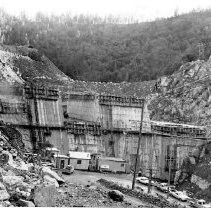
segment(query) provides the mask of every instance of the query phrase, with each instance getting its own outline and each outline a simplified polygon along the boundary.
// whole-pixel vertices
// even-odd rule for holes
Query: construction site
[[[102,172],[114,174],[128,174],[131,185],[117,189],[122,192],[145,201],[145,206],[153,205],[160,207],[158,203],[163,202],[162,207],[172,207],[180,204],[172,203],[161,196],[149,194],[153,187],[152,181],[161,182],[168,182],[169,186],[174,185],[182,189],[182,184],[188,181],[197,187],[202,192],[210,190],[211,182],[209,175],[202,177],[195,169],[199,167],[205,157],[209,156],[209,127],[192,123],[185,123],[161,120],[153,116],[156,109],[165,110],[165,106],[159,105],[161,97],[167,97],[171,88],[168,83],[157,81],[151,81],[138,84],[133,83],[112,84],[77,81],[73,81],[61,72],[43,55],[38,60],[31,56],[31,52],[39,54],[34,48],[18,47],[1,45],[0,56],[0,117],[1,161],[1,176],[9,183],[1,188],[5,193],[0,198],[3,206],[11,205],[15,206],[28,205],[26,201],[32,201],[30,194],[38,182],[54,183],[57,188],[62,182],[63,188],[58,191],[62,194],[66,183],[62,176],[61,171],[71,167],[76,170],[92,171],[97,173]],[[26,186],[32,190],[26,195],[16,192],[18,184],[9,182],[6,177],[11,176],[19,176],[20,180],[21,173],[26,173],[28,177],[23,177],[29,181],[34,176],[34,187]],[[148,193],[135,195],[134,186],[138,173],[150,180]],[[115,183],[109,183],[104,176],[101,184],[114,189]],[[49,201],[39,202],[34,200],[35,206],[49,206]],[[196,196],[210,202],[210,196],[205,196],[201,193]],[[18,166],[12,158],[19,156],[22,166]],[[59,175],[46,166],[53,165],[52,158],[55,162],[55,168]],[[15,150],[17,155],[13,157],[11,149]],[[11,193],[5,191],[10,186]],[[26,157],[31,156],[31,163]],[[100,187],[94,185],[93,189]],[[122,203],[123,207],[128,204]],[[39,170],[43,171],[40,175]],[[53,206],[58,205],[54,202]],[[176,116],[176,112],[172,115]]]

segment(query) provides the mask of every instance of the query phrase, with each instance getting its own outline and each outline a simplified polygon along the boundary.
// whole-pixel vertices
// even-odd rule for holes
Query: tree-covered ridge
[[[201,42],[205,44],[205,60],[209,57],[211,49],[211,10],[202,11],[198,12],[194,11],[190,13],[165,19],[158,20],[151,22],[123,24],[116,17],[109,17],[105,18],[85,16],[81,15],[77,16],[66,15],[56,16],[46,16],[42,14],[37,14],[36,18],[32,20],[23,15],[16,17],[9,15],[2,10],[0,11],[0,39],[4,44],[19,45],[29,45],[35,47],[52,60],[57,67],[72,78],[79,80],[108,82],[106,81],[119,82],[124,81],[131,82],[151,80],[163,75],[170,74],[180,66],[184,62],[194,60],[198,58],[198,43]]]

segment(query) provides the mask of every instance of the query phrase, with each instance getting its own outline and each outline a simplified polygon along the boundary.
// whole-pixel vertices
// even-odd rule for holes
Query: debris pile
[[[94,94],[95,93],[109,95],[136,97],[144,98],[155,91],[153,89],[155,84],[155,80],[150,81],[134,82],[133,83],[127,82],[116,83],[108,82],[109,83],[103,82],[90,82],[74,80],[68,87],[68,91],[81,92],[86,92]]]
[[[76,185],[71,183],[65,185],[60,188],[59,189],[60,195],[57,200],[57,207],[105,207],[111,207],[113,208],[118,207],[125,208],[129,208],[138,207],[132,203],[130,203],[126,201],[115,201],[109,196],[109,192],[108,192],[102,188],[102,186],[93,186]],[[138,206],[142,208],[142,205]]]
[[[156,206],[156,207],[165,208],[173,208],[180,207],[179,205],[170,203],[166,200],[156,197],[151,195],[145,194],[142,192],[129,189],[119,185],[113,182],[105,180],[106,179],[99,179],[98,182],[108,188],[113,190],[117,190],[127,195],[138,198],[143,201],[152,205],[151,207]]]
[[[55,202],[57,194],[57,188],[65,182],[58,174],[50,169],[50,168],[37,165],[38,164],[28,163],[22,158],[23,156],[18,155],[18,151],[12,147],[8,142],[0,140],[0,206],[4,207],[13,206],[26,206],[31,207],[38,206],[40,207],[55,206]]]

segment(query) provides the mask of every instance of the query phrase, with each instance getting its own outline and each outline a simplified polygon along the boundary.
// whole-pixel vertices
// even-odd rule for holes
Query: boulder
[[[24,182],[20,182],[17,186],[18,186],[20,190],[25,191],[29,191],[27,190],[32,188],[31,187],[28,183]]]
[[[41,171],[42,175],[43,178],[46,174],[47,175],[55,179],[56,179],[59,184],[63,184],[65,182],[64,179],[61,178],[57,173],[53,171],[48,167],[43,167]]]
[[[97,188],[97,186],[93,185],[89,187],[89,189],[94,190],[98,189]]]
[[[188,177],[188,173],[186,171],[182,171],[180,176],[180,180],[179,178],[178,183],[180,183],[180,184],[184,182],[184,180]]]
[[[30,197],[30,192],[28,191],[23,191],[18,188],[16,188],[16,192],[19,193],[17,194],[23,197],[28,198]]]
[[[200,149],[199,148],[195,148],[193,151],[193,157],[198,158],[200,155]]]
[[[124,196],[123,193],[119,192],[121,191],[115,190],[111,190],[113,191],[109,191],[108,194],[111,199],[115,201],[122,202],[124,200]]]
[[[0,203],[0,207],[13,207],[13,205],[8,201],[1,201]]]
[[[3,176],[3,182],[6,186],[7,187],[12,188],[16,187],[22,183],[24,179],[23,177],[17,176]]]
[[[27,171],[28,171],[28,165],[21,159],[19,158],[18,157],[16,161],[13,160],[13,158],[12,154],[6,151],[5,153],[9,156],[9,158],[8,162],[9,166],[10,166],[18,170]]]
[[[0,153],[0,165],[1,167],[8,163],[9,157],[9,155],[7,154],[2,153],[1,155]]]
[[[20,198],[18,202],[17,202],[20,206],[25,207],[35,207],[35,206],[33,202],[21,199]]]
[[[45,183],[52,185],[55,185],[55,187],[59,187],[59,185],[56,179],[49,176],[50,175],[45,175],[43,178]]]
[[[0,182],[0,201],[8,200],[10,197],[10,196],[7,191],[4,185],[2,185],[4,184]]]
[[[181,170],[177,170],[179,171],[176,171],[174,181],[174,185],[177,185],[179,181],[182,171]]]
[[[6,171],[4,170],[2,174],[4,176],[16,176],[16,174],[11,170],[6,168],[9,168],[7,167],[4,168],[8,170]]]
[[[203,190],[208,189],[211,184],[211,183],[210,183],[204,179],[203,179],[200,177],[194,174],[191,176],[191,183],[192,183],[196,184],[199,188]]]
[[[193,157],[189,157],[191,164],[194,165],[196,164],[195,158]]]
[[[56,189],[55,185],[50,185],[46,186],[42,185],[37,187],[34,192],[34,203],[36,207],[55,207],[56,205],[56,199],[58,195],[58,193]]]

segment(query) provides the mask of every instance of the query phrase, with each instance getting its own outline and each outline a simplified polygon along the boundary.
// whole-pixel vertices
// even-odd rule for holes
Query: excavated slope
[[[145,97],[152,93],[155,81],[140,82],[130,83],[125,82],[119,83],[89,82],[73,80],[67,76],[54,65],[47,57],[43,55],[37,50],[33,48],[25,46],[11,46],[0,44],[0,80],[1,84],[4,83],[23,85],[26,82],[39,85],[59,87],[62,91],[62,93],[67,92],[84,92],[104,94],[120,95],[124,96]]]
[[[207,61],[196,61],[188,63],[184,65],[176,72],[170,76],[162,77],[157,83],[157,94],[150,95],[150,100],[148,103],[148,107],[150,111],[150,116],[152,120],[156,120],[173,122],[178,123],[188,123],[197,125],[211,125],[211,61],[210,59]]]
[[[0,82],[7,82],[10,84],[23,84],[27,82],[35,84],[56,85],[66,85],[70,84],[73,80],[72,80],[58,69],[47,57],[43,55],[36,49],[24,46],[10,46],[1,44],[0,47]]]

